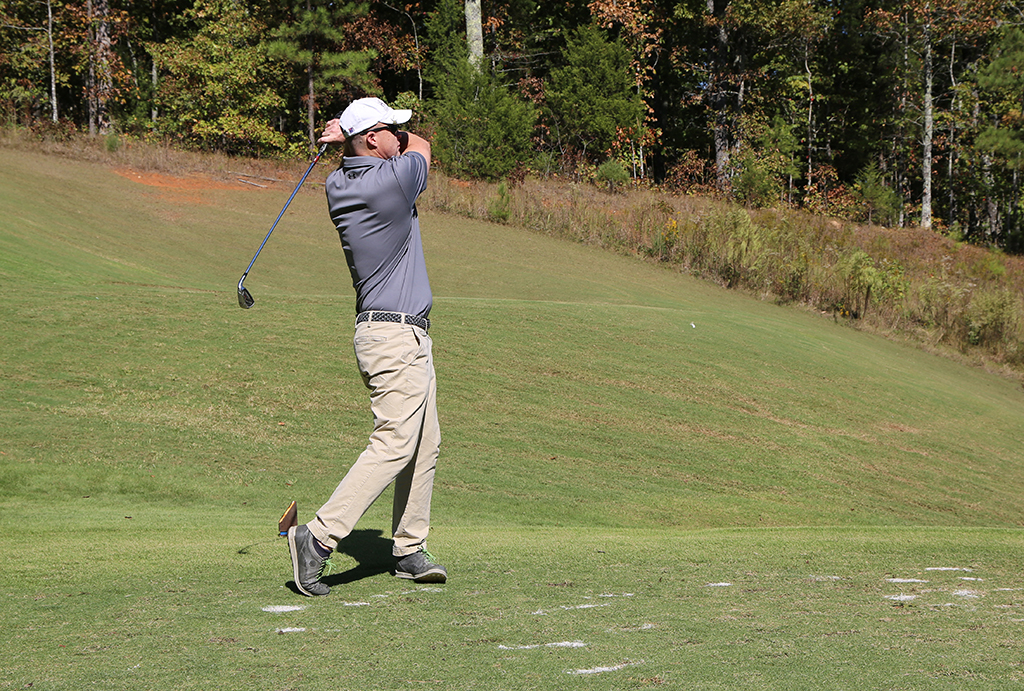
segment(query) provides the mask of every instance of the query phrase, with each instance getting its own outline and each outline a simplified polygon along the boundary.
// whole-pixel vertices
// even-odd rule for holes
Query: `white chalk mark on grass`
[[[349,607],[353,607],[370,606],[370,602],[343,602],[341,606]]]
[[[530,650],[544,647],[551,648],[579,648],[586,647],[587,644],[581,641],[565,641],[563,642],[556,642],[544,644],[539,644],[512,646],[498,645],[499,650]]]
[[[708,583],[703,587],[731,587],[733,583],[725,582],[721,582],[717,583]]]
[[[886,582],[895,583],[928,583],[928,580],[915,579],[893,578],[888,578]]]
[[[953,591],[952,595],[968,599],[976,599],[982,596],[978,591],[966,589],[959,590]]]
[[[842,580],[842,577],[833,575],[831,576],[820,576],[812,575],[809,576],[810,580],[815,581],[837,581]]]
[[[967,581],[977,581],[979,582],[984,580],[984,579],[976,577],[960,577],[960,580]]]
[[[575,675],[586,675],[617,671],[630,666],[641,664],[644,662],[642,660],[638,662],[629,662],[607,667],[603,666],[587,669],[580,669],[569,671],[568,674]]]
[[[898,595],[893,595],[885,596],[885,599],[901,602],[910,601],[914,600],[918,596],[914,595],[900,594]]]
[[[612,603],[593,604],[588,603],[574,606],[560,606],[560,609],[567,611],[588,609],[595,608],[608,607]],[[540,616],[544,616],[548,615],[548,611],[541,609],[530,613],[533,615]]]
[[[298,611],[305,609],[305,605],[269,605],[263,607],[262,611],[274,613],[278,613]]]
[[[276,629],[276,633],[281,634],[299,632],[304,632],[307,630],[304,628],[300,628],[291,627],[287,628],[282,628]]]

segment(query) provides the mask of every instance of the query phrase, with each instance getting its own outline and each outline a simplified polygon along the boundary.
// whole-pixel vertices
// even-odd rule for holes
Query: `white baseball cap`
[[[385,124],[401,124],[406,122],[412,117],[412,111],[407,109],[399,110],[392,109],[380,99],[371,97],[359,99],[351,103],[340,116],[340,125],[347,139],[369,129],[379,122]]]

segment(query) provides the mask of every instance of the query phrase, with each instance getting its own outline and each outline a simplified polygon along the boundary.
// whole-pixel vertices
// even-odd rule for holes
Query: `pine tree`
[[[628,50],[618,41],[611,41],[604,30],[593,23],[579,28],[568,37],[560,66],[552,70],[547,94],[554,121],[564,143],[596,158],[611,148],[619,130],[638,126],[643,120],[645,109],[631,70],[631,57]]]
[[[978,83],[990,98],[992,118],[978,138],[977,146],[1002,158],[1009,167],[1019,169],[1024,167],[1024,113],[1022,109],[1024,102],[1024,30],[1011,26],[1005,31],[994,59],[979,72]]]
[[[300,0],[292,9],[292,20],[279,26],[272,34],[274,40],[268,46],[269,57],[299,66],[304,70],[307,130],[311,148],[316,146],[316,118],[318,94],[327,97],[352,90],[372,88],[372,79],[369,74],[369,65],[375,54],[366,50],[343,50],[346,40],[344,26],[347,21],[366,14],[368,6],[352,2],[338,3],[328,0]]]

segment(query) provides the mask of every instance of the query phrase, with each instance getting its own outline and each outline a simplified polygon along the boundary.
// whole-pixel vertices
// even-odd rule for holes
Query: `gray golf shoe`
[[[394,575],[399,578],[408,579],[418,583],[445,583],[447,579],[446,568],[433,562],[433,557],[424,549],[397,559]]]
[[[319,580],[328,564],[329,558],[321,557],[317,552],[313,544],[314,538],[306,525],[289,527],[287,535],[292,564],[295,585],[302,594],[309,596],[324,596],[330,593],[330,588]]]

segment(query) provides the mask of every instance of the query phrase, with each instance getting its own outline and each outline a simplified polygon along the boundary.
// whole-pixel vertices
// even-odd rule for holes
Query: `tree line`
[[[1024,16],[1019,5],[1003,0],[511,0],[370,0],[296,0],[293,4],[234,0],[3,0],[0,4],[0,109],[8,122],[49,132],[148,137],[205,149],[257,156],[299,154],[311,146],[319,127],[353,97],[378,94],[399,107],[412,107],[432,138],[439,165],[452,176],[513,181],[527,173],[656,184],[685,192],[721,195],[753,207],[785,206],[892,226],[917,225],[1016,253],[1024,251],[1021,174],[1024,163]]]

